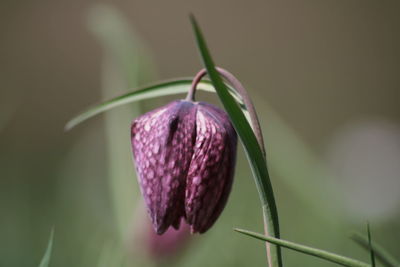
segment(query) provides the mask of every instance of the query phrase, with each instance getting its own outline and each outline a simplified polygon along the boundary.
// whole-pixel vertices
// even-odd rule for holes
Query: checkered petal
[[[196,113],[195,105],[191,102],[185,101],[175,101],[165,106],[145,114],[133,121],[131,129],[131,135],[132,149],[141,190],[144,199],[155,230],[159,234],[163,234],[171,225],[178,229],[181,218],[184,216],[184,202],[187,172],[189,167],[193,152],[196,131],[195,127]]]

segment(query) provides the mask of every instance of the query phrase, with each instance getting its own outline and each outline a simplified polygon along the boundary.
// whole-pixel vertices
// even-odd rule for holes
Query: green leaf
[[[54,235],[54,229],[52,229],[48,243],[48,245],[44,255],[39,265],[39,267],[47,267],[49,266],[52,250]]]
[[[241,229],[233,229],[238,232],[252,237],[261,240],[268,242],[299,252],[306,254],[326,260],[332,262],[345,266],[352,267],[370,267],[372,266],[364,262],[343,256],[322,250],[295,243],[288,241],[272,237],[266,236],[253,232]]]
[[[373,267],[377,266],[375,264],[375,257],[374,252],[372,248],[372,242],[371,237],[370,226],[368,222],[367,224],[367,228],[368,240],[369,252],[370,250],[371,263],[372,267]]]
[[[259,194],[261,199],[265,225],[268,230],[269,234],[279,238],[279,231],[278,214],[272,187],[265,159],[255,135],[248,121],[239,106],[234,99],[229,93],[227,88],[215,67],[200,29],[194,17],[190,16],[197,43],[200,53],[209,76],[224,107],[228,114],[243,144],[252,169]],[[279,247],[272,247],[271,253],[272,266],[282,266],[281,252]]]
[[[69,130],[88,119],[93,117],[99,114],[117,107],[134,102],[146,99],[169,95],[185,93],[187,92],[192,82],[192,78],[188,78],[184,79],[180,79],[163,82],[158,84],[138,89],[120,96],[116,97],[112,99],[93,106],[71,119],[65,126],[65,130]],[[198,84],[197,90],[198,89],[209,92],[215,92],[215,91],[210,81],[204,80]],[[235,93],[233,89],[229,88],[231,94],[240,102],[240,97]]]
[[[381,245],[374,242],[369,243],[368,237],[366,237],[363,235],[359,233],[353,233],[351,237],[352,240],[362,247],[368,251],[370,251],[371,247],[374,252],[374,254],[379,261],[385,266],[390,267],[400,267],[400,262],[395,258],[384,248]]]

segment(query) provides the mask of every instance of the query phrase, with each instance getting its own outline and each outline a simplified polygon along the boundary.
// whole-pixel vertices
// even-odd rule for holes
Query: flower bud
[[[181,100],[173,102],[165,106],[145,114],[133,121],[131,130],[132,149],[140,186],[154,229],[159,234],[163,234],[171,225],[177,230],[182,217],[190,225],[192,233],[198,232],[203,233],[211,227],[222,211],[225,205],[231,189],[233,178],[236,156],[237,136],[226,113],[216,107],[206,103]]]

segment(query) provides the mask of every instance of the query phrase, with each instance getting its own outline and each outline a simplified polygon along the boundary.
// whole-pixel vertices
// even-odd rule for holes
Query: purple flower
[[[233,178],[236,156],[237,136],[226,113],[215,106],[205,103],[179,100],[145,114],[132,122],[131,133],[132,149],[142,194],[144,198],[155,230],[158,234],[162,234],[171,226],[178,229],[182,217],[190,225],[192,233],[198,232],[202,233],[208,230],[214,223],[224,208],[231,189]]]

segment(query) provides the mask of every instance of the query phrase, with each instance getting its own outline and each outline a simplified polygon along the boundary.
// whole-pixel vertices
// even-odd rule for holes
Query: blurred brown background
[[[192,76],[202,67],[188,19],[188,13],[194,13],[200,23],[216,62],[236,75],[248,88],[262,119],[262,123],[268,130],[269,114],[264,103],[269,104],[315,158],[338,173],[338,184],[346,189],[335,195],[344,201],[344,220],[347,226],[336,232],[316,220],[313,224],[300,218],[320,215],[307,211],[307,204],[302,205],[286,183],[280,183],[278,174],[273,179],[283,222],[283,237],[348,255],[368,258],[359,248],[344,249],[341,242],[351,243],[346,231],[363,230],[365,220],[371,220],[375,236],[395,255],[400,253],[397,241],[400,237],[399,209],[400,179],[398,170],[400,155],[400,87],[400,1],[210,1],[131,1],[100,1],[112,5],[126,16],[152,56],[157,76],[153,81],[175,77]],[[109,216],[110,198],[107,187],[105,138],[101,118],[94,119],[67,133],[62,130],[68,119],[88,106],[101,100],[101,80],[102,50],[97,40],[88,30],[87,16],[97,1],[18,1],[2,0],[0,6],[0,238],[0,266],[35,266],[43,253],[50,227],[55,226],[57,239],[53,266],[84,266],[84,255],[93,252],[82,252],[89,238],[96,238],[91,230],[98,235],[113,235],[103,229],[112,229],[113,219]],[[291,261],[320,266],[332,266],[327,263],[286,252]],[[255,256],[263,263],[262,244],[254,240],[245,240],[259,249]],[[236,178],[254,187],[249,175]],[[266,149],[274,139],[266,130]],[[362,180],[369,167],[378,172]],[[259,213],[257,199],[254,195],[254,213]],[[81,139],[84,132],[91,132],[90,138]],[[81,155],[79,159],[69,156],[75,152]],[[350,173],[356,182],[345,180]],[[84,144],[90,144],[90,149],[78,148]],[[235,185],[234,194],[239,194],[239,185]],[[243,156],[241,166],[248,168]],[[233,204],[227,207],[236,214]],[[237,240],[244,241],[245,237],[235,236]],[[332,234],[342,241],[330,239]],[[226,261],[231,267],[236,262]],[[229,231],[236,223],[231,221]]]

